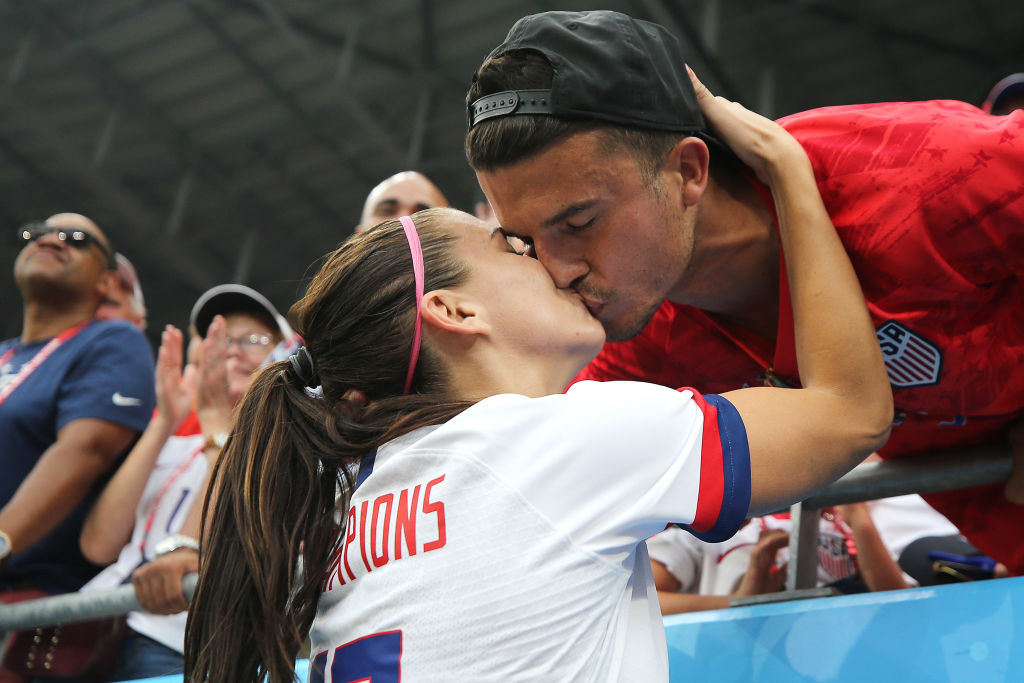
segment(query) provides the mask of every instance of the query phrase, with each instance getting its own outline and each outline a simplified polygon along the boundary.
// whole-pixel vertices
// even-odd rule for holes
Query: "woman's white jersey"
[[[667,681],[666,642],[644,540],[676,522],[709,541],[729,538],[744,521],[750,498],[749,451],[740,415],[724,398],[633,382],[580,382],[563,394],[537,398],[503,394],[485,399],[443,425],[421,428],[389,443],[363,461],[347,514],[344,544],[325,578],[313,631],[309,683],[361,681]]]

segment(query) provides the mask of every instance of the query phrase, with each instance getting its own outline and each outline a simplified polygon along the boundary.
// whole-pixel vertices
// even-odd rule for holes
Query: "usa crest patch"
[[[939,378],[942,362],[942,354],[935,345],[895,321],[889,321],[875,331],[881,347],[890,382],[894,386],[903,388],[936,384]]]

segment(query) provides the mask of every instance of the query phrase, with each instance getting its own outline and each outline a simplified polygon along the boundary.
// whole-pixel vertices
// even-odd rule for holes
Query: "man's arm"
[[[63,521],[83,499],[95,481],[115,463],[118,457],[138,434],[136,430],[107,421],[93,418],[80,418],[67,423],[57,434],[57,439],[44,453],[8,503],[0,512],[0,528],[11,537],[11,557],[30,548]]]
[[[681,587],[681,583],[668,569],[663,563],[652,559],[651,565],[657,591],[657,595],[662,614],[666,615],[714,609],[725,608],[729,606],[729,596],[702,595],[694,593],[678,592]]]
[[[836,506],[840,516],[851,529],[856,549],[858,567],[862,578],[870,591],[894,590],[910,588],[901,569],[884,543],[873,521],[866,503],[861,502],[846,505]]]
[[[756,545],[750,547],[750,556],[747,569],[737,589],[731,595],[715,595],[681,592],[682,584],[662,562],[652,559],[651,564],[661,610],[665,615],[726,608],[730,606],[731,598],[771,593],[782,590],[785,579],[785,568],[775,567],[775,559],[778,551],[788,543],[788,533],[777,529],[762,532]]]

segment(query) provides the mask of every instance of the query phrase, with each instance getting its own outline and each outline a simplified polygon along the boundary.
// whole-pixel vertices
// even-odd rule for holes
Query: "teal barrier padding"
[[[761,681],[775,683],[790,681],[873,681],[976,683],[980,681],[1024,681],[1024,577],[934,587],[806,600],[665,617],[671,681]],[[144,683],[182,683],[181,675],[147,679]],[[306,683],[308,660],[295,664],[300,683]]]
[[[183,683],[183,675],[178,675],[164,676],[153,678],[141,679],[124,683]],[[296,670],[299,683],[307,683],[307,672],[309,664],[308,660],[304,659],[296,661]]]
[[[1024,681],[1024,577],[905,590],[833,597],[670,616],[665,618],[672,681],[877,681],[976,683],[980,681]]]

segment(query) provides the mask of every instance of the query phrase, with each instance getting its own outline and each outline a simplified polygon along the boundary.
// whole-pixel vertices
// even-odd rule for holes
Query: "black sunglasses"
[[[116,262],[113,255],[103,243],[90,233],[76,229],[57,227],[41,221],[34,221],[26,224],[17,229],[17,237],[24,245],[35,241],[44,235],[55,234],[58,239],[79,250],[83,250],[92,245],[97,246],[105,257],[107,269],[116,269]]]

